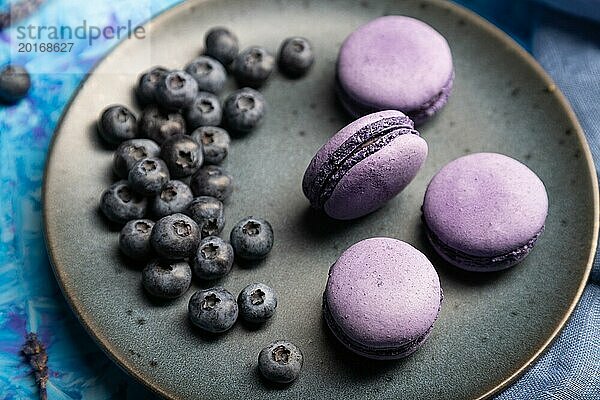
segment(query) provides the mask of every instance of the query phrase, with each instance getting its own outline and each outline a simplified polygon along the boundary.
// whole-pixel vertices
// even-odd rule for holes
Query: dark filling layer
[[[330,155],[326,162],[321,165],[311,186],[311,201],[315,207],[322,208],[333,192],[338,183],[349,170],[367,157],[375,153],[399,136],[405,134],[419,134],[413,127],[412,121],[407,117],[391,117],[379,120],[362,128],[350,137]]]
[[[544,226],[525,244],[508,253],[492,256],[480,256],[469,254],[453,248],[442,242],[434,232],[430,229],[423,215],[422,220],[425,226],[426,232],[429,239],[437,250],[441,252],[452,262],[466,269],[479,270],[486,270],[484,269],[497,270],[507,268],[523,260],[529,253],[544,230]]]
[[[454,71],[452,76],[441,90],[424,104],[413,110],[400,110],[412,119],[417,125],[423,122],[429,117],[442,108],[450,94],[450,92],[454,78]],[[381,109],[360,102],[348,96],[339,81],[337,75],[336,76],[335,87],[339,97],[345,108],[352,114],[357,117],[379,111]]]
[[[332,316],[328,306],[326,294],[324,292],[323,297],[323,314],[327,324],[338,340],[357,353],[380,358],[398,358],[402,357],[408,352],[413,349],[426,339],[432,329],[434,324],[429,327],[425,333],[413,339],[393,347],[368,347],[358,342],[346,335]],[[441,308],[441,304],[443,299],[443,294],[440,288],[440,305],[438,308],[438,315]],[[437,320],[437,315],[434,321]]]

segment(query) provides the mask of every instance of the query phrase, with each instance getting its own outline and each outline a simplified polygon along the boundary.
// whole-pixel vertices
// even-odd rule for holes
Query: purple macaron
[[[344,252],[331,268],[323,298],[323,309],[325,321],[338,340],[355,353],[373,359],[395,359],[408,356],[418,349],[428,337],[439,314],[443,297],[438,275],[427,257],[409,244],[396,239],[379,237],[364,240],[353,245]]]
[[[426,191],[423,206],[423,217],[428,237],[434,248],[446,261],[458,267],[472,271],[498,271],[512,266],[523,260],[530,252],[544,229],[548,208],[548,199],[545,187],[540,178],[525,165],[507,156],[494,153],[477,153],[461,157],[444,166],[432,179]]]
[[[326,214],[333,218],[343,220],[353,219],[367,214],[379,208],[395,196],[411,182],[426,159],[428,148],[426,143],[413,128],[413,122],[401,112],[388,110],[368,115],[351,123],[336,133],[316,154],[306,170],[302,184],[304,193],[313,207],[324,210]]]
[[[345,40],[339,52],[337,64],[337,90],[340,101],[350,114],[356,117],[382,110],[394,109],[404,112],[418,125],[433,115],[445,105],[451,92],[454,76],[452,57],[449,45],[443,36],[430,26],[423,22],[413,18],[404,16],[385,16],[376,19],[358,28]]]

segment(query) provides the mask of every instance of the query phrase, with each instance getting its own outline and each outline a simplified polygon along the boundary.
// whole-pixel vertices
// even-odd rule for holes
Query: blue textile
[[[50,376],[49,399],[130,399],[149,398],[149,394],[115,366],[95,345],[69,311],[49,267],[41,230],[40,188],[47,148],[55,126],[68,100],[87,71],[114,45],[114,41],[98,41],[92,48],[77,40],[73,53],[61,58],[62,63],[52,63],[50,58],[45,59],[45,73],[33,74],[32,90],[27,99],[12,107],[0,107],[0,186],[0,283],[0,400],[35,398],[37,391],[28,368],[18,352],[27,331],[37,331],[48,348]],[[600,26],[592,20],[600,21],[600,0],[549,0],[529,1],[457,0],[504,29],[538,59],[570,100],[582,124],[595,157],[596,165],[600,165]],[[573,316],[550,350],[518,381],[497,397],[502,400],[523,399],[600,399],[600,263],[597,258],[591,279]],[[38,25],[50,25],[68,18],[75,26],[84,18],[101,26],[121,24],[130,19],[135,25],[180,0],[102,1],[48,0],[31,19]],[[8,42],[9,32],[0,32],[0,65],[12,60],[34,70],[41,60],[27,54],[11,55]],[[8,1],[0,0],[0,10],[5,10]]]

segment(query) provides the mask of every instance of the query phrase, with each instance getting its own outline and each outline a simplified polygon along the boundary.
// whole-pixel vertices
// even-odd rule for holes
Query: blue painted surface
[[[110,41],[99,41],[91,48],[82,40],[76,42],[72,53],[58,59],[49,53],[34,58],[25,53],[11,59],[34,71],[42,64],[47,73],[33,74],[31,94],[16,106],[0,107],[0,249],[0,400],[34,398],[37,394],[33,379],[19,352],[26,332],[33,331],[38,333],[48,349],[50,377],[48,392],[50,399],[131,399],[148,398],[149,394],[115,366],[90,339],[68,309],[49,266],[42,234],[40,195],[46,152],[54,129],[66,104],[84,75],[115,43]],[[597,100],[600,96],[600,47],[594,37],[600,37],[598,25],[567,18],[552,12],[539,12],[539,7],[527,1],[458,0],[458,2],[478,12],[505,30],[542,62],[573,103],[596,153],[600,154],[600,112]],[[600,268],[596,265],[593,278],[572,320],[555,345],[521,380],[500,396],[502,399],[547,398],[599,399],[600,386],[600,290],[597,284],[600,277]],[[32,18],[22,23],[76,25],[84,18],[100,26],[123,24],[129,19],[136,25],[179,0],[103,1],[48,0]],[[599,0],[569,2],[557,0],[545,0],[564,9],[577,2],[576,14],[594,16],[600,8]],[[11,31],[0,32],[0,65],[7,63],[11,56],[9,39]],[[575,63],[567,63],[561,54],[570,54]],[[0,0],[0,9],[6,9],[8,0]],[[584,29],[584,35],[573,34],[579,29]]]
[[[32,74],[32,89],[28,97],[15,106],[7,107],[0,106],[0,241],[0,400],[36,398],[37,392],[29,367],[20,355],[20,349],[27,331],[37,332],[47,347],[49,355],[48,399],[76,399],[147,398],[149,394],[109,360],[89,337],[72,314],[57,285],[48,261],[43,237],[40,196],[46,152],[54,130],[64,108],[86,73],[116,42],[98,40],[92,48],[83,40],[74,40],[73,52],[59,58],[49,53],[34,57],[26,53],[16,57],[11,57],[9,38],[15,37],[14,32],[6,31],[0,33],[0,66],[10,61],[24,65],[31,71],[39,71],[38,65],[44,65],[45,74]],[[159,0],[135,2],[50,0],[31,17],[18,25],[52,26],[57,25],[78,26],[84,18],[99,26],[126,24],[129,19],[136,25],[178,1],[174,0]],[[7,1],[1,0],[0,9],[5,9]]]

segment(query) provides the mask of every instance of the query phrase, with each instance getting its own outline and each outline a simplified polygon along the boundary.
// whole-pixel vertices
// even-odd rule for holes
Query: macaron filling
[[[326,322],[332,332],[336,338],[350,349],[355,352],[372,358],[389,359],[401,358],[407,356],[417,349],[428,337],[440,312],[443,297],[443,293],[440,287],[440,304],[434,322],[423,334],[412,339],[406,341],[396,346],[380,347],[369,347],[353,339],[343,331],[329,310],[326,293],[323,294],[323,314]]]
[[[338,183],[350,169],[361,161],[377,152],[398,137],[405,134],[420,134],[413,127],[413,123],[407,116],[385,118],[365,126],[359,130],[344,142],[321,166],[309,190],[311,203],[318,208],[322,208],[333,192]]]
[[[402,109],[397,106],[395,107],[390,105],[388,108],[393,109],[397,109],[405,114],[413,120],[416,125],[419,125],[429,118],[442,108],[447,102],[452,90],[454,78],[454,70],[447,82],[436,95],[415,109]],[[347,94],[339,80],[336,74],[335,88],[341,103],[347,111],[355,117],[358,117],[382,110],[381,107],[367,104],[351,97]]]
[[[462,268],[477,271],[492,271],[504,269],[514,265],[523,260],[529,253],[546,227],[544,226],[525,244],[516,248],[508,253],[490,256],[473,255],[451,247],[444,243],[439,238],[429,227],[424,217],[422,217],[425,227],[426,233],[435,249],[454,264],[461,265]]]

